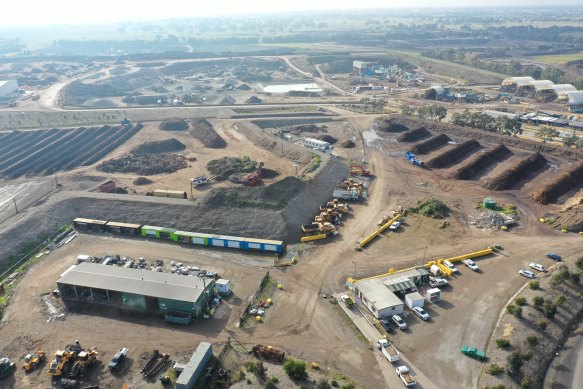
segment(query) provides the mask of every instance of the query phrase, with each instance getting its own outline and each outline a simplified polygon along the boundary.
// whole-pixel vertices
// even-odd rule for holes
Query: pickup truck
[[[416,380],[415,378],[410,372],[407,366],[398,366],[396,369],[396,373],[407,387],[412,386],[416,384]]]
[[[486,354],[485,352],[472,347],[466,346],[461,346],[461,351],[463,354],[479,360],[482,361],[486,359]]]
[[[392,343],[391,343],[385,339],[379,339],[376,343],[377,348],[380,350],[389,362],[393,363],[400,360],[400,355],[399,353]]]
[[[392,223],[389,228],[391,231],[395,231],[400,227],[401,223],[398,221],[396,221]]]

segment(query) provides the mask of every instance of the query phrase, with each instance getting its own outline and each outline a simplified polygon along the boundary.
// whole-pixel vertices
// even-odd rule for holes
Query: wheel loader
[[[35,370],[40,365],[45,362],[46,358],[46,352],[44,351],[36,351],[35,353],[31,353],[26,355],[24,361],[23,366],[22,366],[26,373]]]

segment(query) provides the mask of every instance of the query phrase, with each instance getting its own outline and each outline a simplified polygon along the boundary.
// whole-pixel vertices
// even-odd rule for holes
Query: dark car
[[[546,257],[551,259],[555,261],[561,261],[562,259],[563,258],[559,255],[555,253],[548,253],[547,252]]]
[[[122,363],[125,358],[126,358],[129,351],[127,348],[121,348],[114,356],[111,360],[109,364],[109,369],[113,371],[118,370]]]
[[[380,322],[381,326],[389,333],[393,332],[393,328],[389,320],[387,319],[381,319]]]

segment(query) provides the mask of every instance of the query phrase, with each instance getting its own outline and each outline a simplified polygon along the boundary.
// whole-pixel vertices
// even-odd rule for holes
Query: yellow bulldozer
[[[26,355],[24,361],[23,366],[22,366],[26,373],[34,370],[40,366],[38,365],[40,365],[45,362],[46,358],[46,352],[44,351],[36,351],[35,353],[31,353]]]

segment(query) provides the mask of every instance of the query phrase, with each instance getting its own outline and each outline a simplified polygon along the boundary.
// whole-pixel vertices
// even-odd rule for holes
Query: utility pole
[[[426,249],[429,247],[425,246],[423,250],[424,251],[423,264],[427,263],[426,262]]]
[[[19,212],[17,207],[16,198],[13,198],[14,206],[15,206],[16,214],[20,213]]]
[[[354,266],[353,279],[356,280],[356,271],[357,261],[352,261],[352,262]]]

